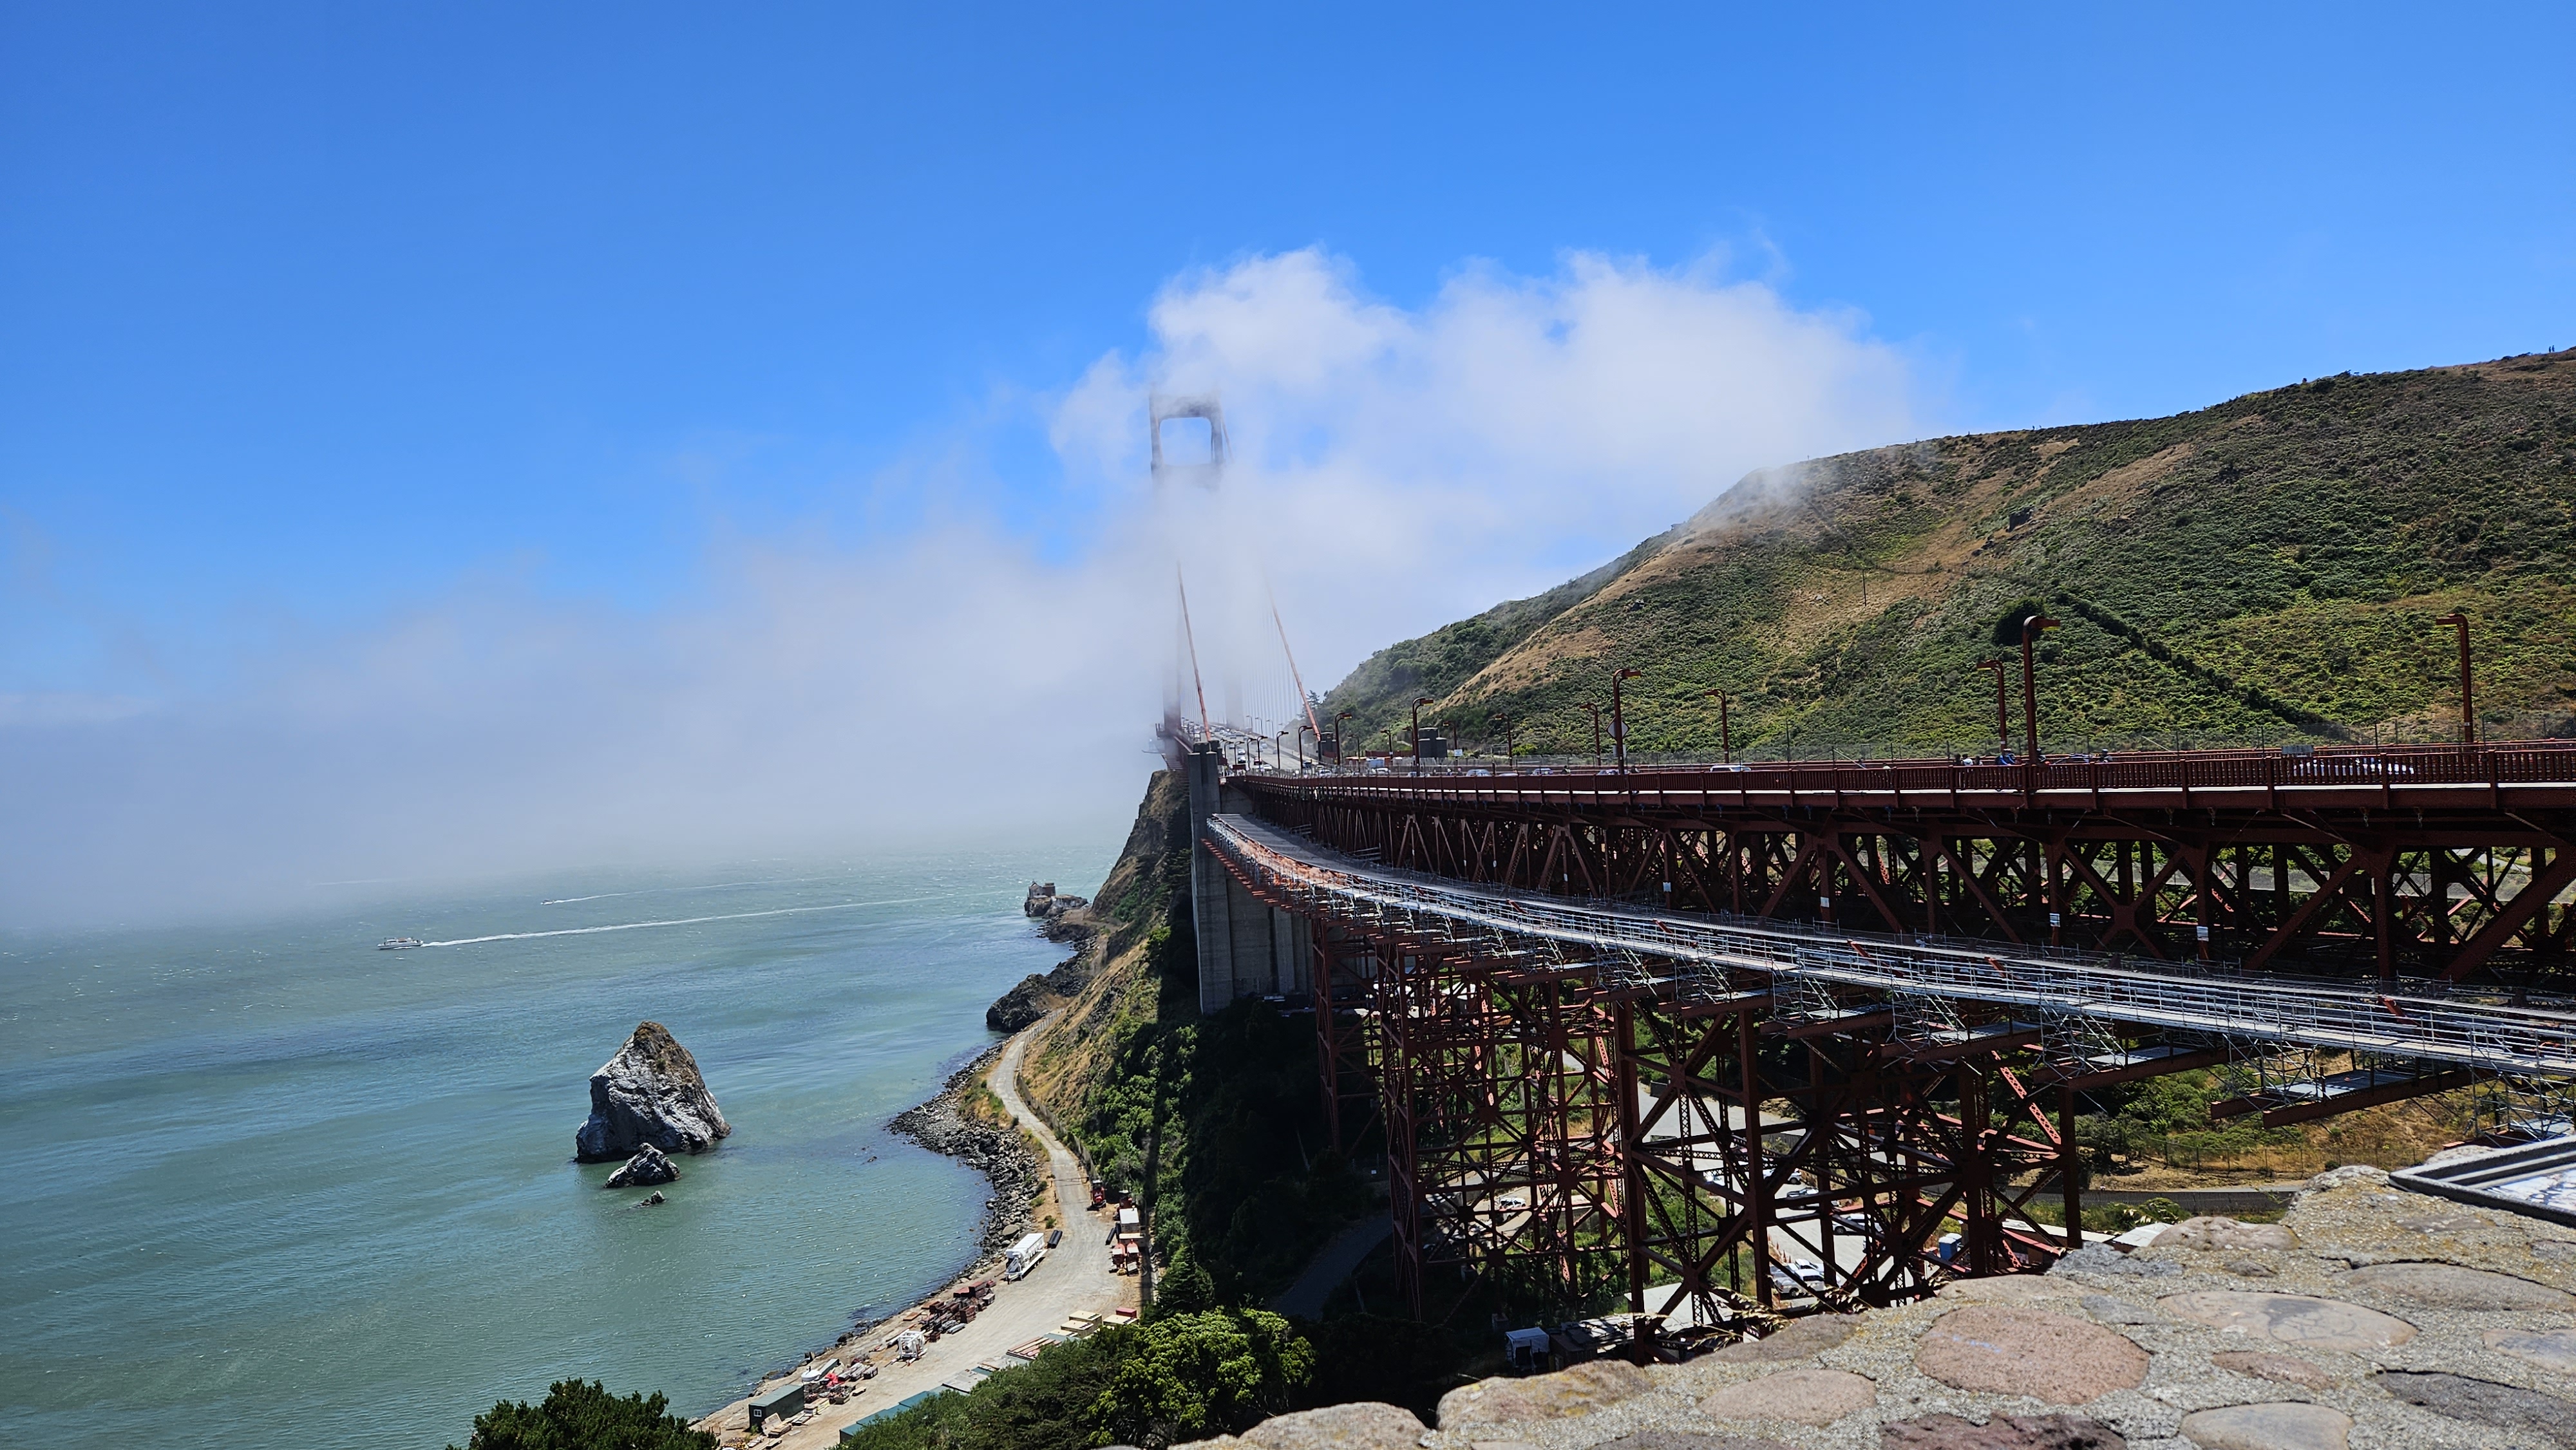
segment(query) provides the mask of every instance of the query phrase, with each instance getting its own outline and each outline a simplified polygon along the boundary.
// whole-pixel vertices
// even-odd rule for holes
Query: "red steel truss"
[[[2277,963],[2305,974],[2540,982],[2567,974],[2576,949],[2576,743],[2545,743],[2280,754],[2206,753],[2052,762],[2040,767],[1907,762],[1592,772],[1234,778],[1266,819],[1387,865],[1540,891],[1890,932],[2094,948],[2159,960],[2239,960],[2252,969]]]
[[[2576,750],[2529,746],[2354,754],[2140,758],[2026,768],[1926,763],[1624,773],[1229,778],[1271,825],[1333,852],[1345,879],[1477,882],[1498,906],[1458,911],[1334,882],[1233,827],[1208,833],[1214,854],[1254,897],[1314,922],[1319,1073],[1339,1144],[1373,1107],[1385,1136],[1398,1269],[1414,1313],[1435,1315],[1476,1276],[1501,1272],[1576,1300],[1608,1283],[1675,1322],[1723,1323],[1729,1291],[1792,1306],[1886,1304],[1926,1293],[1938,1276],[2043,1267],[2066,1248],[2065,1232],[2031,1212],[2042,1201],[2079,1223],[2081,1178],[2071,1127],[2081,1093],[2161,1073],[2228,1063],[2255,1068],[2254,1089],[2214,1110],[2288,1122],[2461,1085],[2484,1071],[2529,1079],[2576,1075],[2569,1033],[2549,1011],[2389,997],[2403,979],[2520,992],[2566,971],[2576,867]],[[1655,949],[1657,940],[1539,924],[1518,906],[1551,896],[1720,920],[1797,923],[1793,953]],[[2056,984],[2021,991],[2034,966],[2080,958],[2111,966],[2235,959],[2167,1011]],[[2237,983],[2292,968],[2308,1021],[2253,1021]],[[1993,973],[1899,971],[1864,935]],[[2332,1001],[2316,987],[2340,975],[2372,986]]]

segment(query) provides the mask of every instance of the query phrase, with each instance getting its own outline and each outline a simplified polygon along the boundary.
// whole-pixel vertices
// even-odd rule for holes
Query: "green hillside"
[[[1978,660],[2006,652],[2003,625],[2036,599],[2065,624],[2039,651],[2042,730],[2052,749],[2454,737],[2455,644],[2435,617],[2458,608],[2473,617],[2482,730],[2491,737],[2576,734],[2576,351],[2459,367],[2313,380],[2170,418],[1955,437],[1852,454],[1752,474],[1691,519],[1578,580],[1380,651],[1330,693],[1326,711],[1353,710],[1353,742],[1402,738],[1411,701],[1429,695],[1424,720],[1454,721],[1461,744],[1498,753],[1507,715],[1521,751],[1589,752],[1588,700],[1607,707],[1611,671],[1629,666],[1630,737],[1639,752],[1714,752],[1720,728],[1712,688],[1730,694],[1738,754],[1809,756],[1992,748],[1995,698]]]

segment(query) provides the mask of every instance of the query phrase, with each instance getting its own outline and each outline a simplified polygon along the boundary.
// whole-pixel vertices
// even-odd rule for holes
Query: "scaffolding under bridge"
[[[1539,1281],[1570,1304],[1617,1287],[1635,1310],[1676,1324],[1725,1325],[1748,1309],[1854,1308],[1920,1297],[1945,1277],[2040,1269],[2078,1242],[2085,1172],[2074,1124],[2082,1095],[2172,1072],[2226,1067],[2233,1094],[2211,1110],[2276,1126],[2488,1082],[2507,1115],[2551,1116],[2576,1073],[2576,1009],[2518,999],[2507,988],[2303,977],[2233,965],[1687,911],[1403,869],[1319,846],[1307,833],[1242,814],[1203,815],[1198,845],[1244,893],[1306,923],[1323,1090],[1338,1145],[1370,1111],[1385,1136],[1397,1271],[1413,1313],[1440,1318],[1442,1288],[1499,1271]]]

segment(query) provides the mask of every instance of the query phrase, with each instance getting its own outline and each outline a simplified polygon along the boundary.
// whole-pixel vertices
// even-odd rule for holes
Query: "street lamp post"
[[[1306,736],[1312,732],[1310,726],[1302,723],[1297,727],[1297,738],[1296,745],[1298,773],[1302,776],[1306,767],[1305,757],[1303,751],[1303,742]],[[1319,741],[1319,758],[1320,756],[1320,739]]]
[[[1581,702],[1581,707],[1587,710],[1591,717],[1593,739],[1592,762],[1595,769],[1600,765],[1601,748],[1600,708],[1597,704],[1590,702]]]
[[[1717,690],[1706,690],[1703,694],[1717,700],[1720,706],[1722,763],[1731,764],[1731,733],[1729,715],[1729,698],[1724,692]]]
[[[1621,687],[1623,680],[1639,677],[1641,672],[1632,668],[1622,668],[1613,673],[1613,722],[1612,733],[1615,767],[1622,774],[1625,770],[1625,734]]]
[[[2462,735],[2462,744],[2474,745],[2477,740],[2472,690],[2472,663],[2468,619],[2464,612],[2456,611],[2437,618],[2436,623],[2453,625],[2457,628],[2459,689]]]
[[[1421,748],[1419,710],[1422,705],[1434,703],[1429,697],[1416,699],[1412,708],[1412,746],[1414,771],[1418,774],[1421,766]]]
[[[2035,612],[2021,623],[2021,644],[2027,759],[2025,765],[2034,772],[2039,762],[2035,686],[2034,641],[2039,632],[2060,627],[2060,622]]]
[[[1345,743],[1347,736],[1347,722],[1354,716],[1354,712],[1346,710],[1336,714],[1336,732],[1333,756],[1336,769],[1345,763]]]
[[[1997,716],[1998,744],[1999,752],[2009,750],[2009,728],[2007,710],[2007,699],[2004,675],[2005,664],[2001,659],[1986,659],[1978,662],[1977,668],[1991,671],[1994,677]]]

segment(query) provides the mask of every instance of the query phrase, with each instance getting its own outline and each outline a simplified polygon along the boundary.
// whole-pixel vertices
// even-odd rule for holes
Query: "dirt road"
[[[816,1419],[771,1442],[747,1435],[746,1397],[698,1423],[731,1446],[748,1442],[781,1450],[824,1450],[837,1444],[840,1430],[855,1421],[968,1372],[980,1363],[1007,1364],[1006,1351],[1052,1332],[1078,1310],[1115,1320],[1114,1310],[1135,1304],[1135,1281],[1112,1273],[1106,1220],[1088,1211],[1088,1185],[1078,1161],[1021,1097],[1017,1075],[1027,1045],[1056,1019],[1051,1015],[1011,1038],[986,1080],[1011,1115],[1037,1139],[1046,1151],[1054,1185],[1051,1199],[1039,1205],[1039,1222],[1051,1211],[1066,1233],[1062,1244],[1023,1280],[1000,1284],[992,1305],[960,1331],[929,1345],[922,1359],[907,1365],[879,1353],[880,1373],[845,1405],[818,1404]],[[874,1349],[901,1327],[891,1322],[872,1327],[851,1349]],[[786,1381],[783,1377],[761,1385],[764,1392]]]

